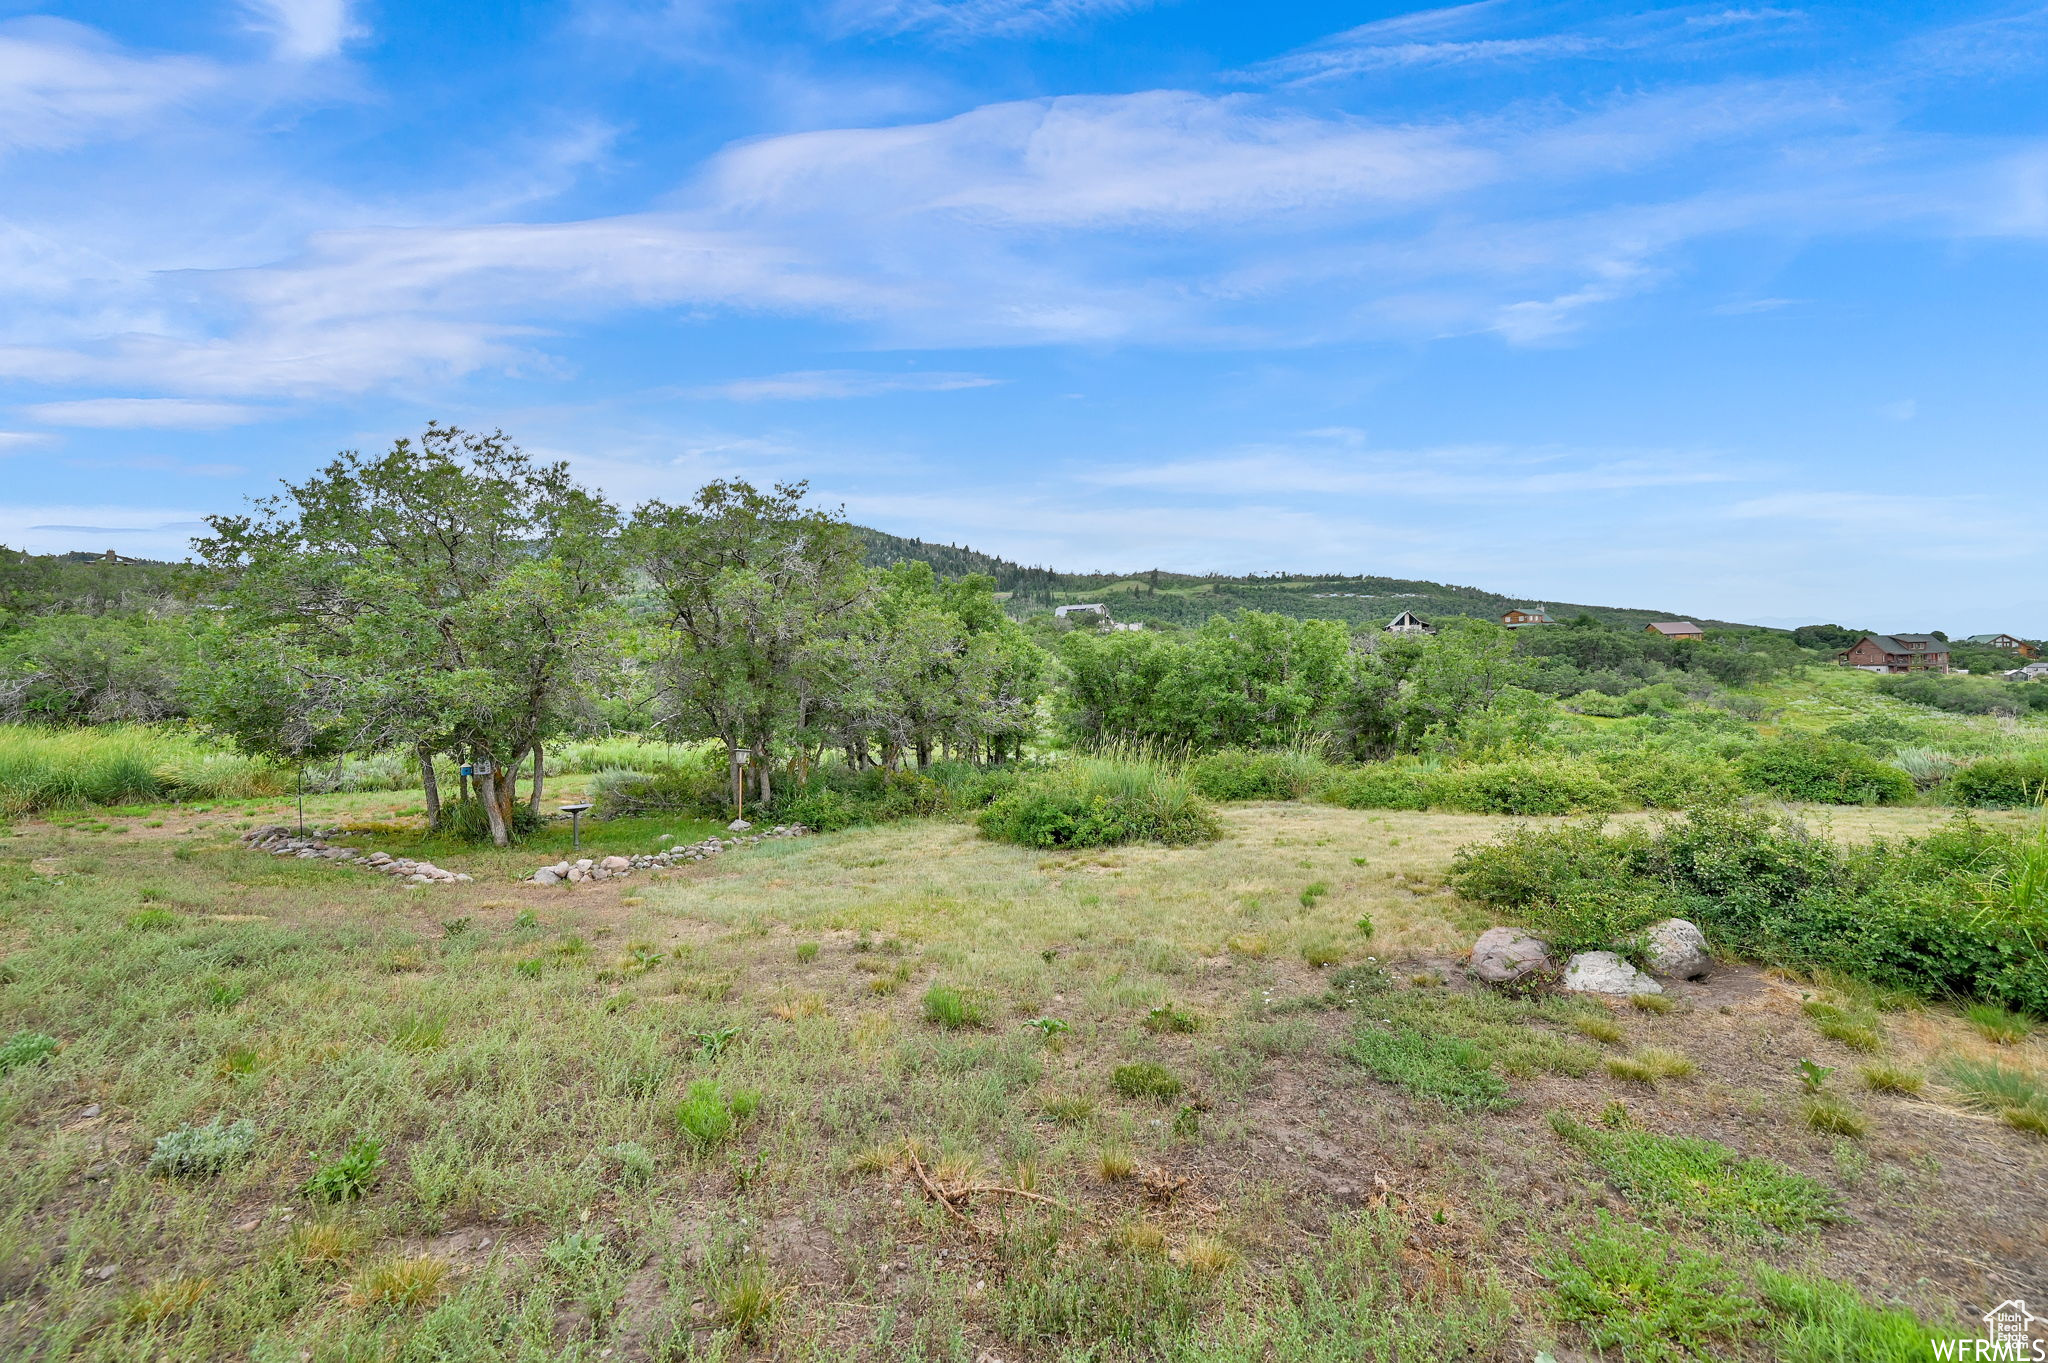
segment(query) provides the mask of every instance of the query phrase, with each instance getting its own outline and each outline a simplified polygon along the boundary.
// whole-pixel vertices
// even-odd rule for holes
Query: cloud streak
[[[852,370],[811,370],[740,379],[685,390],[685,396],[741,402],[788,401],[859,398],[902,393],[939,393],[994,386],[1003,381],[981,374],[962,372],[892,373]]]

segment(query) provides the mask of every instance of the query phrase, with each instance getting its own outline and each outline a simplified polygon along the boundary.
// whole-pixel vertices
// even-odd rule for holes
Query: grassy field
[[[982,841],[964,824],[924,821],[760,845],[660,876],[552,889],[517,882],[561,841],[500,853],[422,840],[415,792],[314,796],[308,815],[478,877],[471,885],[407,886],[345,868],[250,853],[234,837],[286,809],[273,799],[181,810],[122,808],[16,827],[0,848],[0,1119],[7,1143],[0,1220],[0,1354],[19,1359],[490,1360],[692,1358],[1415,1360],[1924,1358],[1923,1325],[1975,1335],[1974,1316],[2012,1296],[2048,1298],[2048,1143],[1996,1114],[2048,1101],[2043,1037],[1738,967],[1673,991],[1669,1010],[1472,992],[1459,958],[1488,920],[1441,885],[1451,851],[1512,821],[1270,803],[1228,806],[1218,844],[1051,855]],[[705,826],[653,819],[594,829],[591,851],[645,850]],[[1941,810],[1848,808],[1831,816],[1843,837],[1926,828]]]

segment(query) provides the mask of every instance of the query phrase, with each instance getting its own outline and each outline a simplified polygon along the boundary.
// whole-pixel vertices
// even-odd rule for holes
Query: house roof
[[[1107,606],[1102,603],[1086,603],[1065,605],[1056,607],[1054,613],[1056,617],[1062,617],[1073,611],[1089,611],[1107,614]]]
[[[1665,621],[1649,623],[1648,628],[1662,634],[1703,633],[1701,627],[1691,621]]]
[[[1390,622],[1388,628],[1393,628],[1401,625],[1405,622],[1420,626],[1426,626],[1428,622],[1418,616],[1411,610],[1404,610]]]
[[[1946,642],[1924,634],[1873,635],[1865,637],[1887,653],[1912,653],[1947,652],[1949,646]]]
[[[1988,634],[1977,634],[1965,637],[1961,642],[1976,644],[1990,644],[2002,639],[2016,639],[2016,636],[2005,633],[1992,633]]]

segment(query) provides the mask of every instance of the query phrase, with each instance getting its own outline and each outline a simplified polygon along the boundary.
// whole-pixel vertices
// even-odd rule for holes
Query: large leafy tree
[[[1061,637],[1058,654],[1068,673],[1061,716],[1076,740],[1091,744],[1128,741],[1198,752],[1229,746],[1262,747],[1321,741],[1330,731],[1350,677],[1350,637],[1341,622],[1299,620],[1264,612],[1245,611],[1209,619],[1199,629],[1178,633],[1075,630]]]
[[[657,718],[678,737],[717,738],[730,748],[749,747],[757,756],[750,770],[762,805],[773,801],[773,766],[795,755],[794,739],[814,718],[821,693],[814,674],[820,648],[867,599],[868,585],[860,543],[841,515],[804,505],[805,484],[778,484],[765,491],[743,481],[716,481],[682,506],[653,501],[638,509],[626,538],[634,564],[651,579],[655,595],[652,616],[641,633],[644,666],[654,685]]]
[[[810,674],[821,682],[815,725],[819,734],[839,741],[856,769],[876,760],[894,770],[911,758],[922,768],[943,748],[974,759],[997,760],[1015,754],[1034,727],[1046,658],[996,603],[994,578],[979,574],[941,583],[928,563],[909,560],[879,572],[867,603],[850,614],[835,636],[821,642]]]
[[[617,586],[619,567],[616,508],[573,482],[564,463],[537,463],[502,436],[431,425],[417,442],[402,439],[380,457],[345,451],[316,475],[256,504],[250,514],[209,518],[214,534],[196,542],[205,561],[224,576],[230,620],[216,657],[209,717],[246,746],[296,757],[308,747],[365,751],[403,744],[419,756],[433,823],[441,817],[431,760],[439,752],[476,763],[478,796],[496,844],[508,843],[519,769],[533,758],[532,804],[539,803],[542,745],[571,722],[583,703],[583,681],[603,647],[602,619]]]
[[[1344,730],[1355,755],[1372,758],[1394,752],[1459,751],[1469,746],[1493,747],[1542,723],[1546,707],[1523,687],[1533,670],[1530,661],[1517,654],[1511,632],[1487,620],[1449,619],[1435,636],[1366,635],[1362,638],[1351,688],[1344,700]]]

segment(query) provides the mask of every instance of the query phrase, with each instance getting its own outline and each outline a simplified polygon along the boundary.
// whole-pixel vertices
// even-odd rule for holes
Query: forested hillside
[[[1382,624],[1405,609],[1426,617],[1451,616],[1496,619],[1511,606],[1541,604],[1559,621],[1583,615],[1605,624],[1639,628],[1652,621],[1686,618],[1682,612],[1547,601],[1425,580],[1283,572],[1239,576],[1182,574],[1155,570],[1136,573],[1064,572],[1041,566],[1026,566],[966,547],[907,538],[857,526],[870,566],[882,567],[905,559],[929,563],[941,577],[978,573],[992,577],[1014,615],[1022,616],[1070,603],[1104,601],[1118,620],[1196,625],[1212,617],[1246,609],[1354,624]],[[1733,626],[1733,622],[1691,616],[1704,625]]]

